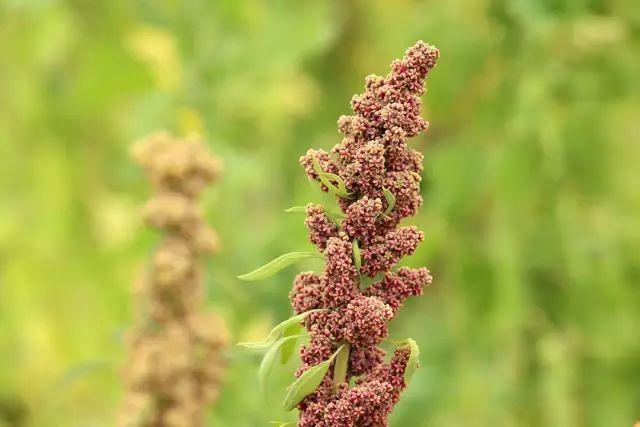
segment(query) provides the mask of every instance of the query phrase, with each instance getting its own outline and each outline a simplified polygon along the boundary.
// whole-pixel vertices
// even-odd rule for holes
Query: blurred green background
[[[118,370],[123,361],[122,334],[131,323],[130,289],[158,237],[141,225],[138,209],[150,193],[148,182],[126,153],[132,141],[157,129],[202,133],[213,150],[225,159],[226,171],[218,185],[208,193],[204,204],[209,220],[220,233],[225,250],[207,262],[207,302],[224,315],[236,341],[259,336],[289,314],[287,294],[296,269],[321,267],[312,263],[289,269],[264,283],[240,283],[235,277],[282,253],[310,249],[301,216],[283,214],[284,209],[316,198],[296,160],[310,147],[329,148],[339,140],[335,120],[349,111],[350,96],[362,91],[365,74],[387,74],[388,64],[419,38],[439,46],[443,56],[429,80],[424,113],[433,128],[411,143],[425,153],[424,208],[414,220],[428,238],[406,265],[430,267],[436,281],[423,298],[411,300],[392,324],[391,338],[415,337],[422,349],[422,366],[391,417],[391,426],[629,426],[640,417],[640,12],[637,0],[259,1],[196,1],[0,0],[0,426],[112,426],[122,392]],[[259,356],[234,347],[228,351],[230,366],[221,400],[209,415],[210,426],[249,427],[295,418],[279,409],[294,364],[275,372],[265,397],[255,379]]]

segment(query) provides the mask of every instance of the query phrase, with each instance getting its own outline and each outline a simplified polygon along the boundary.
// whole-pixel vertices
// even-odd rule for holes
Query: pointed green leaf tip
[[[352,246],[353,258],[354,264],[358,272],[360,269],[362,264],[360,251],[357,239],[352,240]]]
[[[244,281],[253,281],[267,278],[277,273],[283,269],[301,260],[312,258],[322,258],[322,256],[312,252],[292,252],[280,256],[263,266],[249,273],[237,277]]]
[[[408,347],[410,351],[409,357],[407,363],[405,370],[404,377],[405,384],[409,384],[411,378],[419,366],[419,357],[420,351],[418,346],[415,340],[410,338],[399,344],[402,347]]]
[[[324,172],[317,158],[313,157],[312,161],[313,163],[313,168],[321,182],[333,193],[343,198],[351,198],[351,193],[347,189],[344,180],[338,175],[330,173]],[[337,186],[332,183],[331,181],[336,182]]]
[[[304,206],[294,206],[285,210],[286,213],[305,213],[306,211],[306,207]]]
[[[394,195],[391,191],[386,188],[383,188],[383,193],[388,205],[383,214],[383,216],[388,217],[388,216],[392,211],[395,206],[396,200],[395,196]]]
[[[242,342],[237,345],[259,350],[262,349],[266,349],[272,346],[284,333],[290,327],[303,321],[305,317],[312,313],[325,311],[328,309],[314,309],[292,317],[282,322],[273,328],[268,335],[268,336],[261,340],[256,342]]]
[[[306,397],[315,391],[322,381],[327,373],[330,366],[334,359],[344,350],[345,346],[343,344],[330,358],[308,369],[289,387],[288,392],[283,403],[284,409],[288,411],[292,410]]]

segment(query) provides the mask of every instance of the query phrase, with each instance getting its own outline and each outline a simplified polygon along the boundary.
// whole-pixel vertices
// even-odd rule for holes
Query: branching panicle
[[[424,80],[439,56],[438,48],[419,42],[407,50],[404,59],[393,61],[391,73],[387,77],[367,76],[365,93],[353,97],[351,104],[355,115],[341,117],[337,125],[345,138],[329,152],[311,149],[299,160],[310,179],[320,181],[322,191],[330,191],[314,163],[344,182],[349,197],[337,197],[345,217],[339,226],[328,220],[321,206],[311,205],[307,208],[307,225],[310,231],[310,240],[325,254],[326,264],[323,274],[302,273],[297,277],[289,299],[297,313],[313,308],[324,308],[330,311],[308,317],[305,322],[310,335],[310,344],[301,348],[302,367],[297,371],[297,376],[327,359],[344,342],[350,350],[346,379],[358,377],[353,388],[343,384],[332,384],[330,375],[324,378],[316,390],[300,402],[299,427],[382,427],[387,425],[387,417],[397,402],[404,387],[408,361],[417,363],[410,357],[413,347],[407,345],[399,347],[389,363],[384,364],[384,353],[378,346],[388,335],[387,326],[405,299],[422,293],[423,287],[431,283],[431,276],[426,268],[414,269],[403,267],[392,273],[392,268],[405,256],[412,254],[425,236],[415,226],[397,227],[400,220],[415,214],[423,201],[419,194],[423,155],[407,146],[407,139],[427,129],[429,124],[421,116],[421,100],[417,97],[424,92]],[[381,275],[380,279],[362,290],[363,277],[376,278]]]
[[[125,368],[126,396],[119,420],[120,426],[165,427],[192,427],[201,425],[205,405],[216,400],[223,368],[220,352],[228,340],[223,321],[212,313],[200,313],[202,292],[200,256],[218,250],[217,234],[207,226],[198,207],[197,200],[202,190],[217,177],[220,171],[220,163],[200,140],[193,138],[177,139],[159,132],[133,146],[132,155],[145,169],[157,192],[144,208],[144,216],[148,225],[164,232],[165,236],[155,252],[149,269],[139,282],[136,305],[137,323],[127,336],[130,351],[129,360]]]

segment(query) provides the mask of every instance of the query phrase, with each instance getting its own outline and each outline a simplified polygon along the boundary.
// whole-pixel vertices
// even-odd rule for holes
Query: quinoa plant
[[[119,426],[170,427],[194,427],[202,425],[203,413],[206,405],[216,400],[222,373],[224,367],[220,352],[228,340],[224,323],[215,314],[202,312],[202,271],[199,260],[202,254],[215,252],[218,247],[217,235],[206,224],[198,207],[198,198],[205,186],[217,178],[221,167],[220,162],[199,139],[192,137],[177,139],[165,133],[157,133],[139,142],[133,147],[132,154],[136,161],[144,167],[157,193],[145,206],[144,215],[146,221],[151,227],[161,230],[165,235],[154,254],[151,264],[136,286],[136,323],[127,338],[130,354],[125,370],[126,394],[119,420]]]
[[[415,226],[398,226],[402,219],[415,215],[423,200],[419,193],[423,156],[407,145],[407,139],[427,130],[429,124],[421,116],[420,96],[424,91],[424,81],[439,56],[438,49],[420,41],[407,50],[403,59],[394,61],[387,77],[367,76],[365,93],[351,99],[354,115],[341,117],[337,125],[345,138],[330,151],[310,150],[299,160],[309,178],[319,183],[323,191],[335,194],[341,213],[331,216],[326,208],[315,203],[288,211],[305,211],[310,240],[326,260],[323,273],[305,272],[297,276],[289,296],[295,316],[277,326],[264,341],[244,344],[256,348],[270,348],[261,366],[261,378],[267,372],[276,352],[282,351],[284,361],[301,332],[297,325],[302,321],[309,335],[309,343],[300,348],[301,365],[296,374],[297,379],[289,388],[284,404],[287,410],[299,408],[299,427],[343,427],[386,426],[388,416],[418,364],[418,346],[411,338],[400,343],[389,361],[385,363],[385,353],[379,346],[388,336],[388,324],[408,297],[420,295],[433,278],[427,268],[393,268],[405,256],[412,254],[424,236]],[[247,281],[262,278],[300,259],[317,256],[313,253],[295,252],[280,257],[260,269],[240,277]]]

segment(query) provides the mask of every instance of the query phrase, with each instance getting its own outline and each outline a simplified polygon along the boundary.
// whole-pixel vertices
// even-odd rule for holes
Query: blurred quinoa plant
[[[204,188],[218,177],[221,167],[219,159],[212,155],[204,143],[196,137],[176,138],[166,133],[156,133],[133,145],[132,156],[146,171],[157,193],[144,207],[144,217],[148,225],[166,234],[154,254],[150,265],[136,285],[136,321],[127,338],[130,355],[124,370],[126,393],[119,420],[119,426],[172,427],[192,427],[202,425],[205,407],[217,399],[224,366],[220,351],[228,344],[226,326],[216,314],[201,312],[203,291],[200,256],[218,250],[217,234],[206,225],[198,206],[198,198]]]
[[[423,158],[422,154],[407,146],[407,139],[427,130],[429,124],[421,116],[420,95],[424,93],[424,81],[440,55],[438,49],[420,41],[407,50],[403,59],[394,61],[386,78],[373,75],[366,77],[366,91],[352,100],[354,115],[341,117],[337,123],[344,138],[330,151],[310,150],[299,160],[309,178],[319,182],[322,190],[336,195],[342,214],[329,216],[326,207],[316,204],[292,208],[288,212],[305,212],[310,239],[327,261],[322,274],[307,272],[299,274],[289,295],[295,316],[277,326],[266,339],[258,343],[244,343],[251,348],[270,348],[262,363],[260,373],[264,376],[277,351],[281,351],[285,360],[292,344],[301,336],[301,322],[309,333],[309,343],[300,348],[301,366],[296,373],[297,380],[290,386],[284,404],[286,410],[300,409],[298,427],[342,427],[387,426],[389,415],[418,364],[418,346],[412,338],[399,343],[390,361],[385,363],[385,351],[378,347],[388,336],[388,324],[408,297],[420,295],[433,280],[428,269],[403,267],[392,270],[402,257],[412,254],[425,236],[414,226],[399,226],[400,220],[415,215],[423,201],[419,193]],[[300,259],[318,255],[304,252],[294,252],[280,257],[259,269],[240,277],[246,280],[261,279]]]

